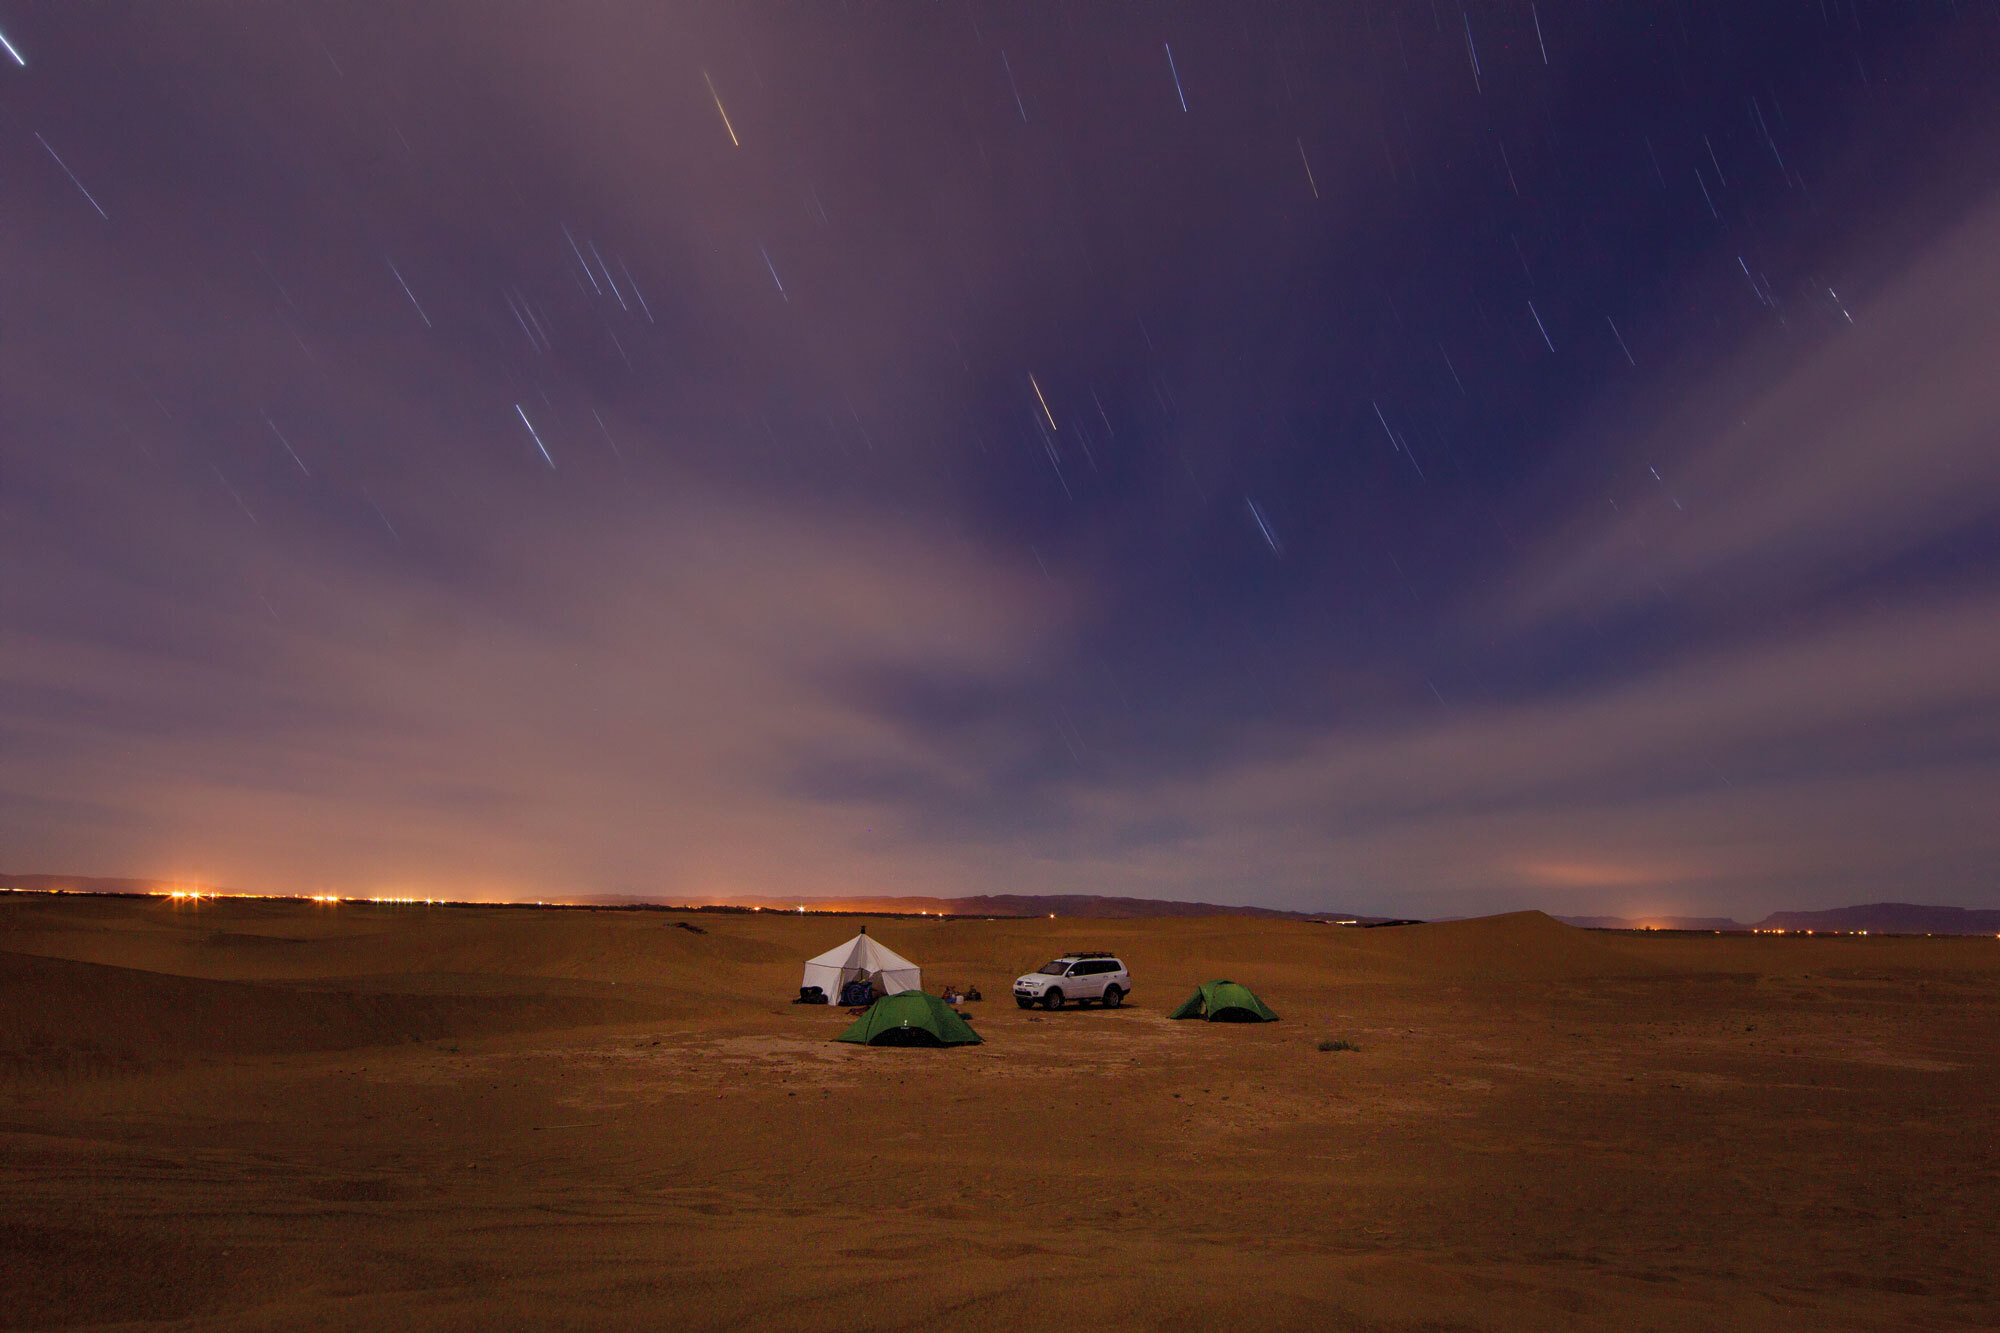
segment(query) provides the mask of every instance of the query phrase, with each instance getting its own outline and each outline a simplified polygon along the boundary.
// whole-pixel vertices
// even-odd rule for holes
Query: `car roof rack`
[[[1081,959],[1113,958],[1117,955],[1111,951],[1071,951],[1066,957]]]

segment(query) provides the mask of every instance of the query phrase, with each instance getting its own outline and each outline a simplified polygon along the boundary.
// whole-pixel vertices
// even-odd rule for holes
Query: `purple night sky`
[[[2000,10],[1983,4],[1446,2],[1256,5],[78,4],[0,2],[0,869],[195,878],[244,890],[550,895],[1101,893],[1417,915],[1502,911],[1759,913],[1881,899],[1996,906],[2000,796]]]

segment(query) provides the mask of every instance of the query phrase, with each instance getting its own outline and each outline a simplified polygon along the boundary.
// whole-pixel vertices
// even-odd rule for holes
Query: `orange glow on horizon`
[[[1531,887],[1565,889],[1631,888],[1675,883],[1700,877],[1684,867],[1667,865],[1638,865],[1558,859],[1539,859],[1519,862],[1513,866],[1514,872]]]

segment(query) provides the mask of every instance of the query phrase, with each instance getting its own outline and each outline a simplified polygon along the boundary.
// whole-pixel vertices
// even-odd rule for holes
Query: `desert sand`
[[[927,986],[972,981],[988,998],[966,1006],[987,1044],[944,1051],[835,1045],[844,1011],[791,1005],[802,960],[852,935],[856,918],[0,896],[0,1321],[12,1326],[237,1329],[1554,1329],[1991,1328],[2000,1325],[2000,939],[1637,936],[1578,931],[1536,914],[1371,931],[1230,917],[1125,921],[874,920],[870,932],[922,965]],[[1138,982],[1123,1011],[1023,1012],[1007,981],[1067,948],[1118,949]],[[1263,1027],[1168,1021],[1162,1016],[1201,979],[1245,981],[1284,1017]]]

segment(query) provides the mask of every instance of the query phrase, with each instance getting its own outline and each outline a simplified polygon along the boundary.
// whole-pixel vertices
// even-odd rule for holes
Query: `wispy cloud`
[[[1713,602],[1780,599],[1812,593],[1915,554],[2000,509],[2000,375],[1993,374],[1992,351],[2000,325],[2000,261],[1990,241],[2000,223],[2000,204],[1987,203],[1915,256],[1868,301],[1848,319],[1845,302],[1829,287],[1792,313],[1799,327],[1788,341],[1811,349],[1774,354],[1747,347],[1735,373],[1717,382],[1680,386],[1684,405],[1658,432],[1629,444],[1639,482],[1615,509],[1598,499],[1525,570],[1507,610],[1524,619],[1603,611],[1665,596]],[[1783,354],[1795,359],[1770,385],[1747,388],[1742,370]],[[1658,478],[1645,478],[1647,460],[1657,464]]]

